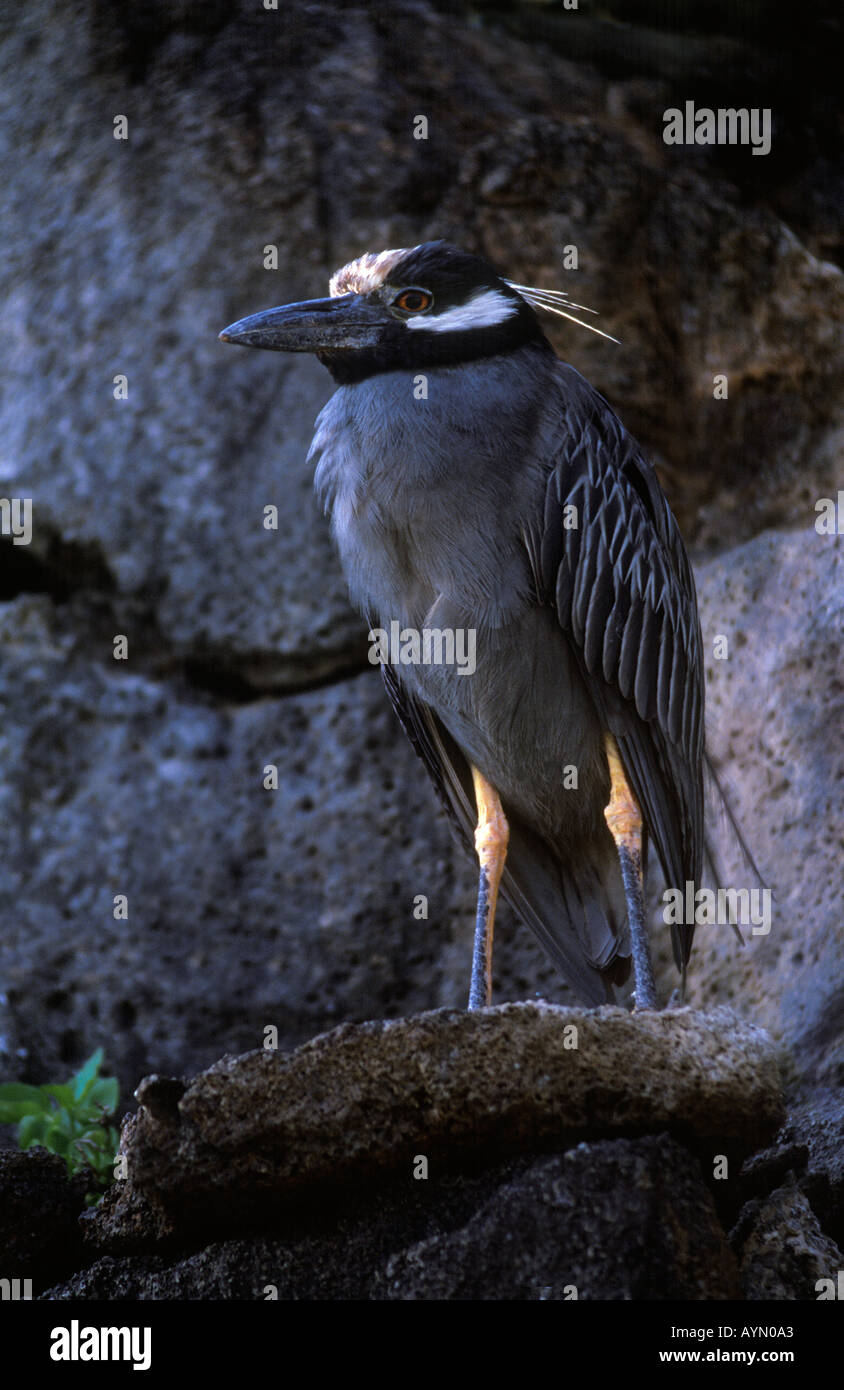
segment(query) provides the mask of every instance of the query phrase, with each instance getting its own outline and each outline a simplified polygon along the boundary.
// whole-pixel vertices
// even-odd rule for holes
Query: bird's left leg
[[[615,738],[610,734],[605,734],[605,742],[611,781],[611,794],[604,815],[618,852],[628,912],[634,965],[636,1008],[657,1008],[657,1001],[645,919],[642,862],[642,815],[628,783]]]
[[[471,981],[468,1008],[473,1010],[490,1005],[492,994],[492,956],[494,921],[499,886],[504,867],[509,839],[509,827],[496,791],[477,768],[471,765],[478,819],[475,834],[475,843],[480,869]]]

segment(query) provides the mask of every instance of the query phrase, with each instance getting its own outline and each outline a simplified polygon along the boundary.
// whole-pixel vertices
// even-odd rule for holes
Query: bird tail
[[[585,843],[566,866],[538,835],[507,812],[510,826],[510,839],[501,892],[522,920],[531,929],[568,983],[585,1004],[617,1003],[616,989],[625,983],[630,973],[630,944],[623,884],[614,845],[607,832],[607,845]]]
[[[561,864],[559,855],[504,802],[503,807],[509,828],[508,852],[499,892],[531,930],[578,998],[588,1006],[618,1002],[615,990],[629,977],[631,961],[625,898],[617,854],[608,830],[596,841],[584,842],[569,855],[567,865]],[[457,825],[466,848],[474,855],[475,812],[469,763],[453,739],[431,712],[426,710],[427,733],[439,772],[438,791]]]

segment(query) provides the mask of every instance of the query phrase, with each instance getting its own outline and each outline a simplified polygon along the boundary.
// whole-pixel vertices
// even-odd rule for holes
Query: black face
[[[551,351],[530,305],[483,259],[439,240],[412,249],[381,276],[378,270],[373,271],[371,289],[365,279],[349,275],[349,282],[363,290],[267,311],[231,326],[221,336],[225,340],[277,350],[314,352],[339,383],[357,382],[377,373],[399,369],[424,371],[426,367],[457,363],[507,352],[531,342]],[[355,265],[339,273],[340,289],[347,271]]]

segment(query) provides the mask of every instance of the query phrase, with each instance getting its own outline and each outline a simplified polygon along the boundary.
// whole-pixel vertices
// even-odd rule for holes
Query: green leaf
[[[40,1145],[64,1158],[70,1175],[86,1169],[95,1185],[106,1188],[112,1180],[116,1153],[120,1143],[118,1129],[104,1123],[119,1104],[119,1084],[116,1078],[98,1076],[103,1059],[103,1049],[98,1049],[66,1084],[55,1083],[37,1087],[14,1083],[0,1087],[0,1123],[18,1123],[17,1137],[21,1150]],[[86,1199],[90,1205],[96,1204],[100,1195],[92,1191]]]
[[[71,1136],[63,1132],[53,1125],[44,1138],[43,1143],[48,1149],[64,1158],[68,1158],[71,1142]]]
[[[42,1114],[24,1116],[19,1123],[17,1135],[19,1147],[23,1150],[40,1143],[46,1147],[50,1147],[47,1143],[47,1137],[51,1128],[49,1117]]]
[[[57,1110],[50,1118],[53,1130],[71,1139],[79,1132],[80,1127],[77,1117],[65,1110]]]
[[[76,1104],[76,1100],[73,1089],[69,1084],[56,1083],[42,1086],[38,1089],[47,1096],[53,1098],[66,1110],[72,1110]]]
[[[79,1138],[88,1142],[95,1143],[101,1146],[105,1146],[108,1141],[108,1135],[105,1127],[98,1125],[93,1125],[86,1128]]]
[[[49,1109],[49,1101],[43,1094],[41,1088],[21,1083],[8,1083],[0,1086],[0,1123],[16,1123],[25,1116],[41,1113]]]
[[[74,1142],[74,1149],[79,1156],[78,1166],[88,1166],[101,1184],[108,1185],[113,1175],[114,1151],[111,1146],[113,1134],[100,1126],[88,1131]]]
[[[96,1079],[103,1057],[103,1049],[98,1048],[71,1080],[76,1100],[85,1098],[89,1084]]]
[[[110,1114],[116,1109],[119,1099],[119,1084],[117,1079],[112,1077],[104,1077],[96,1080],[86,1098],[86,1102],[103,1110]]]

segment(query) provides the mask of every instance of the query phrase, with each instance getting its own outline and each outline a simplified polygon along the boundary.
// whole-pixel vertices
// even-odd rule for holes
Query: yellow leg
[[[495,913],[500,882],[504,867],[509,839],[509,827],[496,791],[473,765],[472,772],[478,818],[475,834],[475,844],[480,866],[479,886],[469,1002],[468,1006],[471,1010],[490,1005],[492,996],[492,954]]]
[[[627,904],[634,964],[636,1008],[657,1008],[656,992],[651,963],[645,919],[642,862],[642,815],[629,786],[615,738],[610,734],[605,734],[605,743],[611,782],[610,800],[603,814],[618,851]]]

